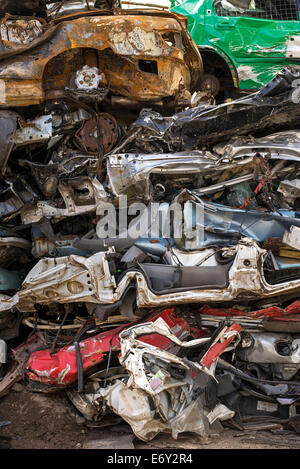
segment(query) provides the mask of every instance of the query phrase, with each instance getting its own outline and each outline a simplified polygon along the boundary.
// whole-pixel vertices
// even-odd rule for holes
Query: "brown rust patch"
[[[195,72],[201,72],[202,64],[200,55],[186,33],[181,36],[182,46],[174,44],[167,40],[171,33],[181,35],[182,25],[175,16],[159,17],[134,14],[130,15],[92,16],[88,15],[65,21],[50,27],[41,37],[34,41],[35,47],[31,44],[26,48],[22,47],[19,54],[14,50],[15,57],[2,59],[0,63],[0,76],[1,86],[0,106],[25,106],[42,103],[50,92],[63,91],[71,85],[74,73],[83,66],[89,63],[98,64],[101,71],[105,75],[111,91],[115,94],[142,101],[158,100],[178,94],[183,87],[189,90],[193,84]]]

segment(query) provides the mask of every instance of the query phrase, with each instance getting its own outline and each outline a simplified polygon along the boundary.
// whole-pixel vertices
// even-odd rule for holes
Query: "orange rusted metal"
[[[76,136],[76,141],[80,144],[79,148],[82,149],[89,154],[98,154],[99,150],[98,133],[98,127],[99,129],[104,150],[105,153],[109,152],[116,144],[118,140],[118,125],[116,119],[111,115],[107,113],[101,113],[97,115],[98,126],[94,117],[84,122],[81,128],[77,131]]]
[[[145,12],[131,11],[129,15],[120,9],[108,12],[88,12],[61,18],[44,26],[44,33],[27,44],[1,42],[6,48],[0,58],[0,107],[15,106],[26,106],[39,104],[50,98],[62,95],[72,87],[72,81],[77,70],[90,63],[98,64],[100,71],[104,76],[112,94],[140,101],[158,101],[164,98],[174,97],[178,101],[183,94],[183,90],[192,90],[202,71],[202,62],[199,52],[186,31],[186,22],[178,15],[152,10]]]

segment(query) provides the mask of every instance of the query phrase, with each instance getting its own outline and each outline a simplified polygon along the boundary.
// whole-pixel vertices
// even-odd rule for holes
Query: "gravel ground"
[[[127,424],[117,423],[113,426],[98,429],[86,427],[81,416],[77,412],[67,398],[64,392],[52,394],[44,394],[28,392],[21,384],[16,383],[10,393],[0,400],[0,421],[10,421],[10,425],[0,426],[0,448],[25,449],[143,449],[262,449],[291,449],[300,448],[300,438],[295,434],[290,434],[288,438],[265,431],[246,433],[226,428],[221,429],[221,433],[205,440],[201,439],[193,434],[181,434],[176,442],[168,435],[160,435],[150,442],[145,443],[135,438]]]

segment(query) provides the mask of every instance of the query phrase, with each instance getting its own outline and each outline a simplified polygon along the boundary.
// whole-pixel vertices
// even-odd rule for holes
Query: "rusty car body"
[[[13,16],[8,14],[1,20],[0,87],[0,107],[22,107],[40,104],[49,99],[54,100],[68,96],[72,98],[90,94],[94,97],[105,96],[109,89],[113,95],[126,97],[132,100],[150,102],[173,97],[178,102],[186,99],[185,94],[194,89],[202,72],[202,63],[200,54],[187,32],[185,18],[179,15],[155,10],[96,10],[84,11],[73,14],[66,14],[55,19]]]

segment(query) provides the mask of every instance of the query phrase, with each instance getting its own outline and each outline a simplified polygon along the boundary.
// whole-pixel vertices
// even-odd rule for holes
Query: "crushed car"
[[[295,66],[299,60],[299,33],[300,29],[299,16],[299,5],[297,0],[277,0],[273,1],[265,0],[202,0],[196,4],[187,0],[171,0],[172,11],[182,14],[187,17],[189,31],[197,44],[203,58],[204,66],[204,74],[201,84],[201,89],[208,90],[215,95],[219,95],[226,98],[235,94],[256,91],[272,79],[274,75],[287,65]]]
[[[26,0],[21,4],[7,1],[1,11],[0,96],[0,396],[5,399],[14,383],[22,381],[28,392],[64,392],[87,426],[99,427],[116,417],[128,423],[137,439],[147,442],[164,432],[176,439],[182,432],[191,432],[200,437],[215,435],[221,425],[242,429],[279,427],[299,431],[300,235],[300,155],[298,70],[287,67],[257,92],[248,97],[216,105],[212,96],[196,89],[203,72],[200,53],[187,32],[186,20],[181,16],[158,10],[121,10],[117,2],[39,2]]]

